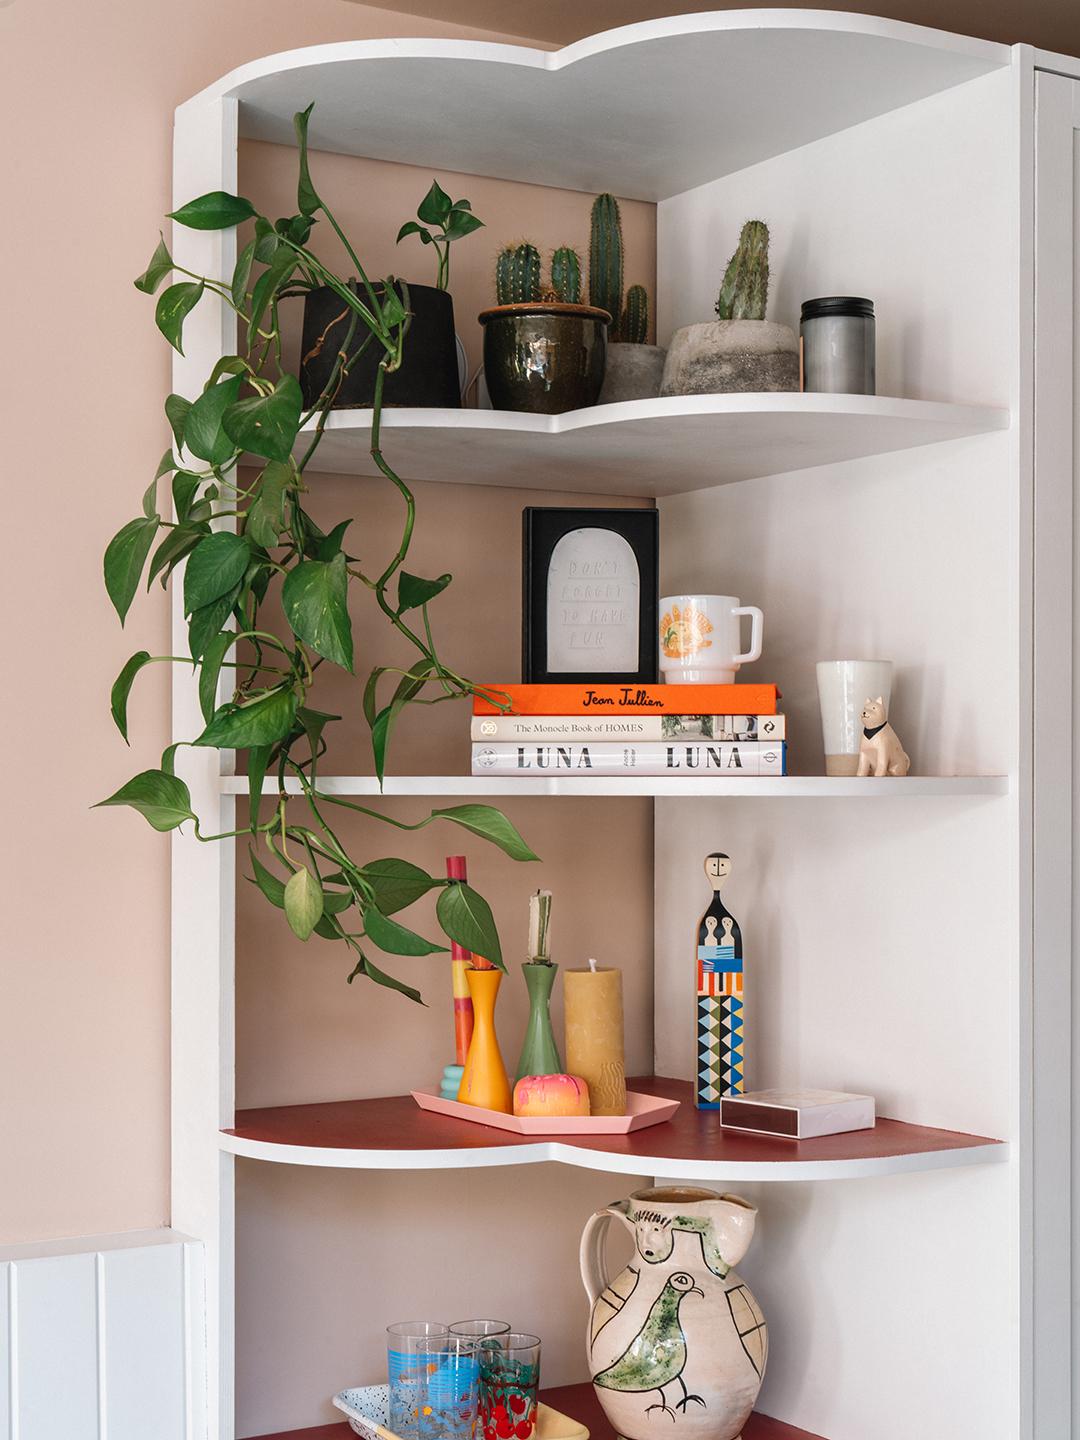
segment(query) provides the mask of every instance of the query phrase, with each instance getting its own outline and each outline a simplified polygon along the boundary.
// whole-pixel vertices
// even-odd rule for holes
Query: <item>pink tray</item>
[[[680,1101],[629,1092],[626,1097],[626,1114],[622,1116],[558,1117],[520,1117],[441,1098],[438,1085],[411,1091],[414,1100],[423,1109],[523,1135],[555,1135],[562,1134],[585,1135],[625,1134],[669,1120],[679,1108]]]

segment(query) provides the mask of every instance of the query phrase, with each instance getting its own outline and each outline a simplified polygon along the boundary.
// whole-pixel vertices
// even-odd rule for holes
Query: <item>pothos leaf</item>
[[[369,906],[364,914],[364,927],[369,938],[379,949],[391,954],[418,956],[446,951],[446,947],[429,942],[421,936],[383,915],[376,906]]]
[[[140,812],[157,831],[166,832],[176,828],[188,819],[196,820],[191,804],[189,789],[182,780],[161,770],[149,770],[137,775],[113,795],[92,808],[127,804]]]
[[[142,516],[124,526],[110,541],[104,556],[104,576],[107,592],[123,624],[131,602],[138,587],[143,567],[159,525],[158,518]]]
[[[448,819],[496,845],[512,858],[519,861],[536,861],[540,858],[529,848],[515,828],[502,812],[494,807],[480,804],[467,804],[432,811],[432,817]]]
[[[301,941],[306,941],[323,914],[323,895],[321,886],[318,881],[305,866],[301,865],[290,878],[284,888],[284,909],[289,925]]]
[[[111,710],[114,721],[126,742],[128,741],[127,718],[127,703],[133,681],[137,673],[147,664],[151,662],[151,656],[147,651],[143,650],[131,656],[124,666],[112,688],[111,695]]]
[[[297,695],[292,689],[278,689],[265,696],[241,706],[225,706],[217,713],[200,736],[192,743],[198,746],[238,749],[273,744],[287,737],[292,726],[297,707]]]
[[[303,561],[292,569],[283,582],[281,598],[286,620],[298,638],[316,652],[353,674],[353,645],[350,619],[347,607],[347,579],[344,555],[338,553],[330,562]]]
[[[496,926],[489,904],[465,882],[447,886],[442,890],[436,903],[436,912],[441,926],[449,938],[471,952],[487,959],[499,969],[505,970]]]
[[[184,319],[198,302],[204,291],[204,284],[201,280],[197,282],[181,282],[168,287],[159,299],[155,313],[156,322],[161,332],[173,347],[183,356],[182,333]]]

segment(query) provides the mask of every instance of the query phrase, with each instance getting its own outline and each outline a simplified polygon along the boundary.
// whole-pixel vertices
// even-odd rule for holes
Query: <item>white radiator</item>
[[[206,1432],[203,1245],[171,1230],[161,1229],[0,1247],[0,1440],[161,1440],[204,1440]]]

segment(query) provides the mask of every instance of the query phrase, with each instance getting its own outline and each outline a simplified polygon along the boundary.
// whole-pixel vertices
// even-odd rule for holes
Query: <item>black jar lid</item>
[[[801,312],[801,321],[830,316],[844,316],[874,319],[874,303],[866,298],[846,296],[831,296],[812,299],[802,303]]]

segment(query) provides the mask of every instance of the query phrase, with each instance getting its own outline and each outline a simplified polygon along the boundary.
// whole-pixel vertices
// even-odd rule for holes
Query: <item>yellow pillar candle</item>
[[[564,970],[564,1000],[567,1073],[584,1078],[589,1088],[592,1115],[624,1115],[626,1108],[625,1062],[621,968],[599,967],[590,961],[590,968]]]

